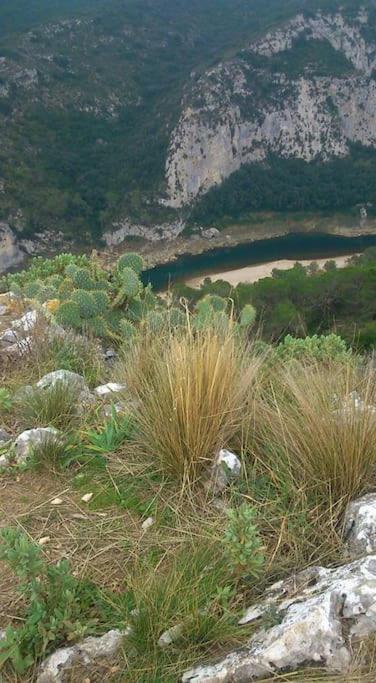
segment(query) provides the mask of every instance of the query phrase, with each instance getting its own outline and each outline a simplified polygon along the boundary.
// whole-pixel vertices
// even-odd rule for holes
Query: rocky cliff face
[[[167,193],[166,205],[178,208],[190,203],[213,186],[218,184],[244,164],[263,160],[270,152],[285,158],[319,159],[324,162],[333,157],[343,157],[349,154],[351,143],[359,143],[367,147],[376,147],[376,83],[373,77],[376,65],[376,45],[370,37],[372,33],[367,12],[362,10],[350,19],[339,13],[328,15],[319,13],[310,17],[299,15],[285,25],[250,45],[235,58],[207,72],[185,96],[181,117],[171,137],[166,167]],[[324,70],[321,57],[324,50],[326,63]]]

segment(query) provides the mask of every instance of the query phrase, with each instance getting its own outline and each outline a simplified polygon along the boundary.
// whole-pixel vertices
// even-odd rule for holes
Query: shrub
[[[227,516],[228,522],[224,537],[224,545],[230,566],[234,574],[240,577],[248,575],[256,579],[262,573],[265,559],[262,545],[255,522],[256,516],[255,510],[246,503],[242,503],[238,508],[227,510]]]
[[[56,313],[56,321],[60,324],[65,327],[69,327],[77,329],[80,329],[82,324],[79,305],[73,301],[69,300],[62,303]]]
[[[276,351],[277,357],[285,361],[295,360],[306,361],[324,361],[328,362],[333,361],[348,361],[352,355],[352,350],[348,348],[346,343],[340,336],[333,334],[320,336],[318,335],[302,338],[295,338],[288,334],[284,339],[283,342],[278,345]]]
[[[78,305],[79,309],[80,316],[85,319],[93,317],[98,313],[98,307],[96,301],[92,293],[84,290],[85,289],[80,289],[73,292],[71,296],[71,300]]]
[[[6,562],[17,575],[20,581],[19,588],[26,606],[25,617],[20,626],[14,628],[10,626],[6,629],[5,638],[0,641],[0,669],[9,660],[18,675],[23,675],[32,664],[51,650],[68,641],[80,638],[94,630],[95,624],[93,617],[93,598],[87,590],[87,586],[71,575],[68,561],[62,560],[56,565],[47,566],[43,559],[41,549],[18,529],[7,528],[0,531],[0,559]]]

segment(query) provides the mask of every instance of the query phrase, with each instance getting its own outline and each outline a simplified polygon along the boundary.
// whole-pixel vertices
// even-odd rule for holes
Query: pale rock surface
[[[108,384],[102,385],[99,386],[94,389],[94,393],[99,396],[103,397],[114,393],[118,393],[123,391],[127,388],[126,387],[125,385],[113,382],[109,382]]]
[[[351,644],[354,637],[366,637],[376,633],[376,555],[371,555],[336,569],[310,568],[285,581],[279,582],[266,591],[265,600],[247,610],[240,623],[244,624],[252,622],[270,611],[279,618],[280,622],[271,628],[261,629],[250,639],[245,647],[230,654],[214,665],[198,666],[185,673],[182,679],[184,683],[245,683],[283,671],[294,670],[309,663],[323,666],[328,670],[346,673],[351,663]]]
[[[354,501],[349,504],[345,513],[344,526],[344,533],[348,545],[350,556],[354,558],[367,554],[376,553],[376,493],[370,493]]]
[[[25,431],[18,436],[15,442],[15,459],[18,465],[19,464],[24,462],[30,454],[32,449],[44,443],[47,439],[58,438],[60,431],[52,427],[47,427],[45,428],[38,428]]]
[[[83,377],[77,373],[72,372],[67,370],[58,370],[49,373],[42,377],[37,383],[37,387],[43,389],[51,387],[56,385],[56,383],[63,382],[71,386],[75,386],[83,391],[89,391],[86,383]]]
[[[6,272],[9,269],[19,265],[25,259],[25,254],[20,247],[15,234],[7,223],[0,222],[0,273]]]
[[[376,147],[376,84],[372,76],[376,61],[376,47],[367,34],[368,15],[363,14],[351,19],[341,14],[317,14],[310,18],[299,15],[283,27],[250,45],[235,58],[219,64],[192,83],[191,90],[185,98],[180,119],[171,135],[166,166],[167,198],[162,203],[176,208],[188,204],[236,171],[244,164],[262,161],[271,153],[284,158],[298,158],[307,161],[319,159],[322,163],[334,157],[344,157],[349,154],[352,142],[371,147]],[[293,77],[281,70],[273,73],[266,66],[258,68],[251,65],[249,58],[256,53],[269,61],[276,53],[294,49],[297,40],[318,40],[326,42],[347,59],[354,71],[336,76],[323,76],[305,69],[299,77]]]
[[[181,638],[183,631],[183,624],[176,624],[176,625],[165,631],[160,637],[158,641],[158,646],[164,649],[168,647]]]
[[[120,650],[123,641],[130,631],[112,630],[100,637],[88,637],[81,642],[73,646],[59,649],[51,655],[42,663],[39,674],[37,678],[37,683],[63,683],[66,678],[67,669],[75,664],[90,665],[103,658],[107,658],[113,656]]]
[[[239,478],[241,471],[241,464],[238,456],[226,449],[221,449],[217,454],[212,467],[209,488],[215,493],[219,493],[225,489],[231,482]]]

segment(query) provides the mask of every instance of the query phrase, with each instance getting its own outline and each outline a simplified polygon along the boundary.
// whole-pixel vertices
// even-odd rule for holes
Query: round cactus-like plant
[[[254,307],[250,304],[246,304],[243,308],[241,312],[240,319],[240,324],[243,328],[251,326],[255,321],[256,317],[256,311]]]
[[[209,303],[214,311],[219,312],[225,311],[227,305],[227,301],[223,298],[217,295],[208,295],[203,299]]]
[[[104,314],[109,308],[110,301],[109,297],[105,291],[99,290],[93,290],[91,293],[96,305],[96,310],[98,315]]]
[[[40,303],[44,303],[49,300],[58,298],[58,294],[57,290],[53,287],[49,286],[43,286],[45,287],[41,287],[38,293],[36,298]]]
[[[91,331],[95,336],[100,337],[106,337],[108,333],[108,328],[105,319],[101,316],[96,316],[84,322],[90,332]]]
[[[65,268],[65,273],[66,277],[71,278],[73,279],[79,269],[77,265],[73,263],[69,263]]]
[[[65,300],[70,298],[72,293],[74,290],[74,285],[73,281],[69,278],[65,278],[60,285],[58,291],[59,296],[61,300]]]
[[[46,285],[50,286],[58,290],[64,278],[60,275],[51,275],[46,281]]]
[[[130,300],[126,312],[128,320],[134,322],[138,322],[142,319],[143,313],[143,305],[141,299],[138,297]]]
[[[40,292],[43,287],[43,285],[40,281],[36,280],[37,281],[30,282],[25,285],[23,292],[26,298],[31,298],[29,299],[37,298]]]
[[[119,326],[119,330],[122,337],[125,342],[129,342],[134,340],[136,336],[137,332],[135,326],[127,319],[124,318],[120,320]]]
[[[151,332],[156,333],[161,331],[165,325],[166,321],[165,317],[162,312],[158,311],[151,311],[146,314],[145,319],[145,323]]]
[[[96,302],[92,293],[83,289],[78,289],[71,294],[71,300],[78,304],[80,312],[81,318],[87,319],[95,316],[98,312],[98,306]]]
[[[95,284],[90,274],[90,271],[86,268],[79,268],[73,276],[73,280],[75,284],[78,289],[90,290],[95,288]]]
[[[81,328],[82,322],[79,305],[73,301],[69,300],[62,303],[56,313],[56,321],[64,327]]]
[[[141,283],[138,276],[132,268],[126,267],[121,272],[122,290],[126,297],[127,298],[132,298],[136,296],[139,292],[141,288]]]
[[[125,268],[130,268],[139,275],[143,269],[144,265],[143,258],[138,254],[133,252],[129,252],[122,255],[119,259],[117,263],[118,270],[121,271]]]

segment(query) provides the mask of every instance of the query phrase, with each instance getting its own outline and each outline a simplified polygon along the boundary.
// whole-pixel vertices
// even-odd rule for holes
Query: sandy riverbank
[[[252,283],[271,275],[274,269],[285,270],[292,268],[296,260],[286,260],[279,260],[261,264],[247,266],[242,268],[215,273],[186,280],[186,284],[193,287],[199,287],[206,277],[210,277],[212,281],[224,280],[235,286],[240,282]],[[336,261],[337,267],[344,267],[350,255],[330,258],[315,259],[315,263],[317,263],[319,267],[323,267],[328,260]],[[307,260],[299,260],[298,262],[304,266],[308,266],[312,262],[312,258]]]

